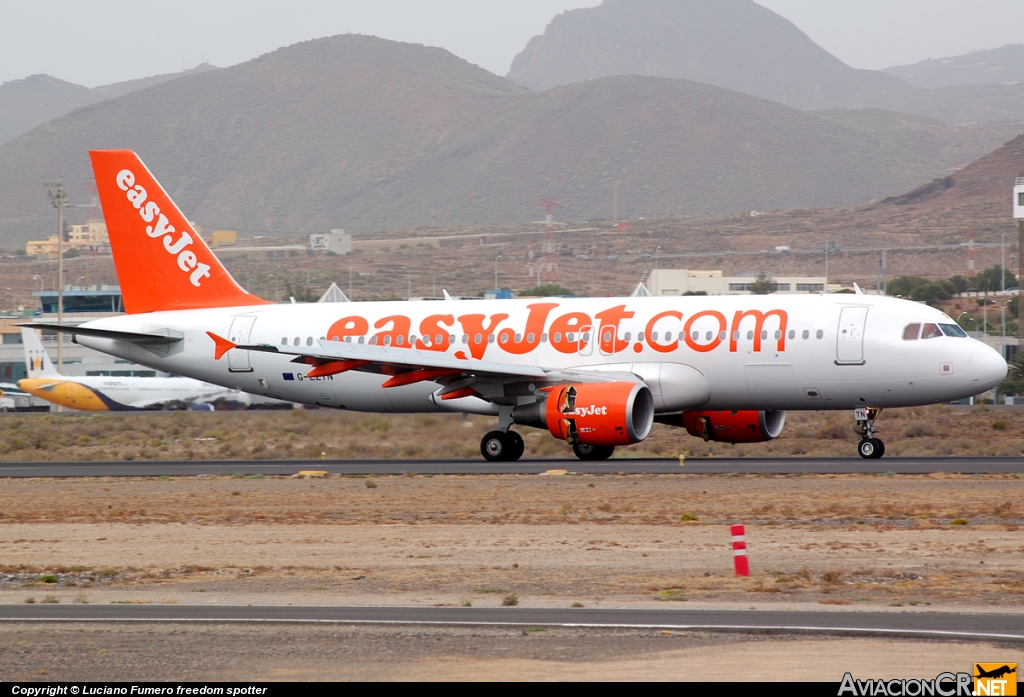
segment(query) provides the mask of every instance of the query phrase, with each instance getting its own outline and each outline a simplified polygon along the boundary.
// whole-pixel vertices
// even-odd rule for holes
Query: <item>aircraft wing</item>
[[[544,379],[550,374],[541,367],[519,365],[460,359],[431,352],[382,346],[356,345],[345,342],[321,341],[319,347],[281,347],[270,345],[238,345],[237,349],[296,356],[294,362],[317,366],[338,362],[357,361],[364,364],[353,368],[367,372],[391,373],[385,367],[401,370],[438,369],[491,377],[518,377]]]
[[[552,369],[539,366],[511,364],[458,358],[436,352],[406,348],[353,344],[346,342],[320,341],[317,346],[290,347],[265,344],[237,345],[208,332],[217,345],[216,357],[220,358],[231,348],[290,356],[294,356],[292,362],[312,366],[307,378],[323,377],[353,370],[391,376],[383,387],[396,387],[424,381],[438,382],[445,386],[438,392],[442,400],[474,395],[490,401],[503,397],[505,384],[528,381],[548,385],[569,382],[593,383],[614,380],[639,381],[635,374],[573,369]]]

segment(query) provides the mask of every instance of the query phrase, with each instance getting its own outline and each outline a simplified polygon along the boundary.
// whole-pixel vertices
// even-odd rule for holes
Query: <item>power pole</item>
[[[66,198],[66,194],[63,189],[62,180],[44,182],[44,187],[48,188],[48,196],[52,206],[58,209],[58,273],[57,286],[58,308],[58,325],[63,325],[63,294],[65,285],[64,274],[63,244],[64,240],[64,210]],[[57,370],[62,374],[63,360],[63,334],[58,332],[58,353]],[[62,407],[58,406],[58,411],[62,411]]]
[[[1019,290],[1021,282],[1021,276],[1024,271],[1022,267],[1022,256],[1024,256],[1024,219],[1018,219],[1018,251],[1017,255],[1018,263],[1018,288]],[[1018,338],[1018,352],[1024,344],[1024,301],[1021,300],[1021,291],[1018,290],[1018,328],[1017,334]]]
[[[618,223],[618,186],[619,182],[614,180],[613,195],[613,223]]]

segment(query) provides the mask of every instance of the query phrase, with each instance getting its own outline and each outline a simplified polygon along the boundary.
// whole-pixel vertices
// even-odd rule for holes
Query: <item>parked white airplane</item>
[[[22,326],[22,333],[28,376],[17,383],[19,389],[38,398],[72,409],[86,411],[119,411],[181,409],[204,405],[212,409],[216,403],[232,408],[245,408],[251,401],[250,396],[238,390],[214,385],[183,377],[115,377],[99,376],[71,377],[60,374],[52,363],[35,331]]]
[[[881,409],[962,399],[989,390],[1004,378],[1008,368],[997,352],[966,335],[950,317],[926,305],[891,298],[848,295],[616,298],[424,302],[373,302],[344,305],[277,305],[252,297],[233,280],[133,151],[94,151],[91,157],[128,315],[97,320],[69,329],[82,345],[152,367],[270,397],[349,410],[388,412],[452,411],[498,416],[499,428],[483,437],[480,450],[487,460],[516,460],[523,454],[523,439],[509,428],[516,424],[540,427],[569,443],[580,459],[606,459],[615,447],[644,441],[655,421],[682,427],[705,440],[732,442],[767,441],[780,435],[787,410],[852,410],[861,436],[859,455],[880,458],[885,446],[875,435],[874,420]]]

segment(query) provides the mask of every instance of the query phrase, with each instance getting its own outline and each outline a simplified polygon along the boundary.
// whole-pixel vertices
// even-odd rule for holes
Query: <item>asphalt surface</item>
[[[539,474],[554,470],[566,470],[573,473],[588,474],[878,474],[886,473],[909,474],[952,473],[973,474],[1024,473],[1024,458],[884,458],[880,460],[853,458],[706,458],[681,460],[675,459],[621,459],[595,463],[571,459],[525,460],[513,463],[491,463],[481,460],[277,460],[81,462],[0,462],[0,478],[20,477],[178,476],[243,474],[292,475],[305,469],[343,475],[390,474],[478,475],[483,474]]]
[[[128,621],[151,622],[318,622],[400,624],[518,626],[614,627],[752,631],[796,631],[830,633],[964,637],[1024,641],[1024,624],[1020,614],[973,614],[886,612],[830,612],[609,609],[584,608],[579,609],[413,607],[235,606],[76,605],[0,605],[0,621]]]

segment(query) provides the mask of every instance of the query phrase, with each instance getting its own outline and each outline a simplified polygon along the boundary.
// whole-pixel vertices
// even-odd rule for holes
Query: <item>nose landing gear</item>
[[[861,457],[867,459],[879,459],[884,455],[885,449],[884,443],[873,435],[877,432],[872,424],[882,410],[879,408],[868,407],[855,409],[854,414],[856,422],[855,431],[862,437],[858,447],[858,452]]]

